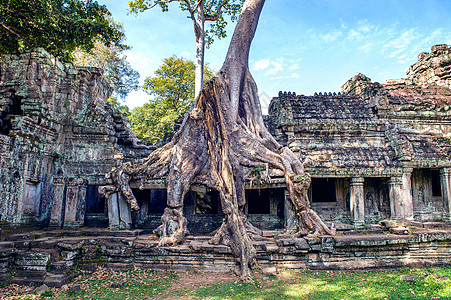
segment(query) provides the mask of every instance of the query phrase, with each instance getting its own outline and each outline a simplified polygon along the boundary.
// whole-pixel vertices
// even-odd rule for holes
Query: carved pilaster
[[[412,191],[411,178],[412,172],[413,170],[409,168],[404,168],[403,170],[402,181],[402,188],[401,195],[403,203],[404,209],[404,216],[405,220],[414,220],[413,203]]]
[[[350,205],[351,215],[352,221],[355,227],[362,227],[364,224],[365,211],[364,208],[364,178],[360,177],[355,178],[351,178],[350,183]]]
[[[54,178],[54,188],[53,197],[49,227],[57,228],[61,228],[63,224],[63,218],[65,209],[66,183],[66,178],[60,177],[56,177],[58,178]]]
[[[444,205],[444,213],[443,218],[448,221],[451,220],[451,168],[444,168],[440,170],[440,178],[441,182],[442,194]]]
[[[402,177],[393,177],[389,179],[389,196],[390,202],[391,218],[394,220],[400,220],[404,219],[404,204],[402,200],[402,190],[403,182]]]
[[[84,225],[84,217],[85,215],[87,180],[82,178],[72,178],[68,179],[65,196],[65,210],[63,227],[71,229],[74,228],[78,228]]]

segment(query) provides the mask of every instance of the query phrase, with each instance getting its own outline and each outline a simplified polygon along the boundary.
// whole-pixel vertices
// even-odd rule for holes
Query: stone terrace
[[[212,245],[208,243],[210,236],[188,236],[183,244],[171,247],[157,247],[158,239],[153,235],[146,234],[143,230],[121,230],[82,229],[73,231],[52,230],[44,231],[34,231],[3,236],[0,246],[0,278],[4,282],[10,279],[17,284],[45,284],[49,286],[60,287],[74,277],[77,269],[93,270],[99,264],[110,268],[119,269],[138,267],[143,268],[181,270],[192,268],[211,271],[221,271],[234,270],[236,266],[230,247],[222,245]],[[376,226],[364,231],[351,231],[344,235],[297,238],[281,231],[263,231],[263,237],[253,243],[257,251],[257,261],[261,267],[325,269],[358,269],[415,266],[439,266],[448,264],[451,250],[451,225],[443,223],[428,223],[410,222],[408,227],[401,227],[395,222],[385,222],[383,226]]]

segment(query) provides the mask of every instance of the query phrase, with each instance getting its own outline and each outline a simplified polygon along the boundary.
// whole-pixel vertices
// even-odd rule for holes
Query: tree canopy
[[[111,21],[111,14],[105,6],[91,0],[0,0],[0,7],[0,55],[8,53],[14,53],[26,48],[42,47],[52,54],[70,60],[72,51],[79,48],[87,52],[94,47],[96,42],[100,42],[107,46],[114,45],[123,49],[128,47],[122,43],[124,36],[122,29],[119,25]]]
[[[140,107],[133,109],[129,116],[130,124],[134,133],[143,141],[149,142],[153,144],[161,140],[166,132],[172,132],[174,123],[176,119],[183,117],[191,105],[194,99],[195,73],[195,66],[194,62],[183,58],[173,56],[163,60],[163,64],[155,71],[155,75],[151,77],[147,77],[144,82],[143,90],[153,97],[149,102]],[[211,79],[214,75],[213,71],[207,67],[204,67],[205,80]]]
[[[72,55],[74,58],[74,64],[78,66],[88,66],[101,68],[104,72],[104,77],[114,89],[114,96],[123,99],[132,91],[139,89],[139,73],[131,67],[130,63],[127,61],[122,48],[114,45],[107,46],[97,41],[89,52],[84,51],[80,48],[74,51]]]
[[[206,46],[209,47],[214,41],[215,36],[219,39],[227,37],[226,32],[227,21],[225,17],[228,16],[232,22],[237,20],[242,6],[245,0],[201,0],[203,1],[195,0],[135,0],[133,1],[129,1],[129,7],[131,12],[136,14],[152,8],[158,6],[165,12],[169,10],[168,4],[172,2],[179,2],[181,10],[189,12],[189,17],[195,22],[197,17],[196,14],[198,13],[197,9],[202,1],[203,3],[203,13],[205,17],[205,21],[213,21],[210,25],[210,29],[205,30]]]
[[[159,6],[164,13],[169,10],[168,4],[172,2],[178,2],[182,11],[188,12],[188,18],[193,21],[196,44],[196,58],[195,93],[196,98],[203,86],[203,80],[204,60],[205,46],[209,47],[213,42],[215,37],[220,39],[226,37],[226,29],[227,21],[225,16],[229,17],[231,21],[236,21],[241,10],[244,0],[134,0],[129,2],[130,12],[135,14]],[[210,28],[206,31],[204,25],[206,21],[212,22]]]

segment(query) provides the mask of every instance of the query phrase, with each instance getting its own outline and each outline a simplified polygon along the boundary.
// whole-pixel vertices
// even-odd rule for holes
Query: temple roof
[[[336,93],[316,93],[312,96],[298,95],[290,93],[284,93],[280,92],[278,98],[274,98],[269,109],[271,115],[276,109],[276,102],[279,102],[279,107],[283,107],[286,111],[290,111],[290,118],[295,119],[307,119],[330,120],[359,120],[357,121],[371,120],[374,116],[368,104],[359,97],[346,94]]]

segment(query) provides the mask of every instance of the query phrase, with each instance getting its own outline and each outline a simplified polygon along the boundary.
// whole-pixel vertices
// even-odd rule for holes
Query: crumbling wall
[[[451,89],[451,47],[445,44],[431,46],[431,53],[423,52],[418,55],[418,62],[413,65],[408,69],[407,74],[408,78],[418,85],[428,85],[433,84],[446,87]]]
[[[60,221],[59,225],[64,224],[64,218],[73,215],[75,219],[67,220],[71,226],[82,226],[83,222],[86,190],[88,184],[104,184],[104,175],[122,159],[128,159],[132,157],[143,157],[152,150],[138,141],[128,128],[126,118],[115,112],[107,101],[113,90],[102,76],[102,70],[95,68],[75,68],[72,64],[62,63],[41,48],[26,51],[18,55],[3,55],[0,71],[0,221],[16,224],[47,224],[52,217]],[[70,207],[78,208],[76,212],[70,211]],[[59,190],[54,187],[61,183]]]

